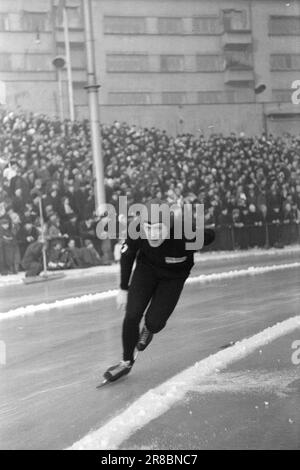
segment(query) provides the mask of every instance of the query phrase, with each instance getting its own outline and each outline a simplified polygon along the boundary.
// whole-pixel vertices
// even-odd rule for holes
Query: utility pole
[[[63,23],[64,35],[65,51],[66,57],[67,75],[69,103],[70,121],[74,121],[75,117],[74,108],[73,85],[72,76],[71,55],[70,51],[69,30],[68,21],[67,8],[64,2],[63,7]]]
[[[268,134],[268,118],[266,112],[265,105],[265,101],[262,101],[262,119],[264,132],[267,138]],[[256,85],[254,89],[255,97],[260,94],[264,92],[266,90],[267,86],[263,83],[260,83]],[[256,98],[255,98],[255,102],[257,102]]]
[[[62,70],[64,67],[66,62],[63,56],[56,56],[52,61],[52,63],[56,69],[57,70],[58,86],[59,107],[60,120],[63,121],[64,119],[63,100],[62,79]]]
[[[88,93],[89,108],[91,132],[94,174],[94,186],[95,194],[96,212],[99,216],[103,211],[101,205],[105,203],[104,171],[103,166],[99,113],[98,90],[99,86],[96,77],[95,56],[93,32],[91,6],[91,0],[83,0],[85,30],[86,44],[87,70],[87,84],[86,88]]]

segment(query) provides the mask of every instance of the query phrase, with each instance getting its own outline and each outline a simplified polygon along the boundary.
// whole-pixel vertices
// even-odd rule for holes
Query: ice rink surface
[[[121,356],[120,338],[122,314],[116,310],[114,298],[8,320],[0,321],[0,339],[6,343],[7,364],[0,366],[0,449],[61,449],[66,448],[120,413],[143,394],[200,360],[219,351],[230,342],[249,337],[279,322],[299,314],[300,296],[300,269],[286,270],[186,286],[181,299],[165,330],[155,337],[150,347],[140,355],[130,375],[116,383],[99,390],[95,389],[105,369],[119,360]],[[300,400],[300,366],[293,365],[291,343],[300,338],[300,328],[232,365],[220,373],[206,378],[201,384],[188,392],[184,399],[158,418],[149,423],[121,444],[121,448],[171,449],[260,448],[300,448],[299,404]],[[112,273],[104,278],[94,277],[75,280],[61,280],[40,284],[1,287],[1,312],[30,303],[38,303],[117,288],[117,275]],[[198,264],[191,275],[221,272],[253,266],[263,266],[292,262],[297,259],[289,254],[280,258],[267,256],[256,259],[247,258]]]

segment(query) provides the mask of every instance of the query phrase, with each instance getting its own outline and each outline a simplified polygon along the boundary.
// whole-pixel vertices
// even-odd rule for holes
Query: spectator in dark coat
[[[33,242],[28,246],[26,250],[22,261],[22,265],[26,273],[25,274],[26,277],[31,277],[39,275],[43,269],[43,249],[46,249],[47,245],[47,242],[42,242],[41,237],[39,237],[38,241]]]
[[[298,230],[297,225],[297,213],[290,203],[287,203],[284,208],[283,213],[282,224],[283,222],[282,233],[282,241],[284,245],[286,245],[297,242],[297,235]]]
[[[83,240],[88,239],[95,239],[96,237],[96,229],[94,220],[90,217],[87,217],[86,219],[79,224],[79,234],[80,236]]]
[[[59,214],[62,220],[66,221],[70,216],[74,214],[74,208],[70,203],[70,202],[69,198],[65,196],[65,197],[62,198],[61,203],[59,209]]]
[[[261,213],[257,211],[255,204],[249,204],[249,212],[248,216],[249,224],[249,247],[261,246],[261,247],[265,245],[265,228],[264,221],[263,217]]]
[[[78,224],[76,215],[75,214],[71,214],[67,220],[62,224],[62,231],[63,235],[67,235],[69,237],[67,238],[75,239],[76,246],[80,248],[80,237]]]
[[[11,197],[13,197],[18,189],[20,189],[21,190],[24,201],[24,203],[26,203],[29,197],[29,184],[26,178],[21,175],[21,170],[19,166],[18,166],[16,171],[16,175],[10,180],[10,193]]]
[[[12,206],[15,212],[16,212],[20,215],[23,216],[26,206],[26,199],[25,199],[21,188],[19,188],[15,190],[14,195],[12,198]]]
[[[234,248],[241,248],[243,245],[243,230],[244,226],[242,214],[240,213],[240,209],[237,208],[233,210],[232,214],[232,218],[234,233]]]
[[[217,241],[218,245],[221,250],[228,250],[233,248],[232,244],[231,229],[232,220],[228,212],[228,208],[224,207],[221,212],[222,213],[218,216],[217,225]]]
[[[74,196],[74,204],[75,210],[79,217],[82,219],[84,218],[84,214],[85,206],[87,202],[87,195],[86,186],[82,184],[81,184],[79,188],[75,191]]]
[[[282,229],[281,225],[282,221],[282,211],[280,206],[278,205],[272,205],[272,206],[268,208],[267,218],[269,234],[269,240],[270,246],[281,248],[283,247],[282,240]]]
[[[92,241],[88,239],[84,239],[84,247],[81,248],[81,258],[84,266],[86,267],[97,266],[97,265],[101,264],[101,259],[98,253],[94,247]]]
[[[22,259],[28,246],[32,243],[38,239],[39,233],[37,229],[33,224],[30,218],[29,219],[25,219],[24,223],[21,227],[19,231],[17,236],[18,238],[20,249],[21,259]]]
[[[80,268],[84,267],[84,263],[82,259],[81,248],[77,247],[74,239],[70,239],[68,242],[67,247],[72,257],[74,263],[74,267],[76,267]]]
[[[14,250],[15,238],[11,228],[11,223],[8,218],[4,218],[0,220],[0,268],[1,274],[11,274],[16,273],[16,269],[14,261]]]
[[[61,199],[58,193],[58,190],[54,188],[53,187],[50,191],[50,192],[43,200],[43,207],[45,207],[51,205],[55,213],[58,213],[60,208],[60,203]]]

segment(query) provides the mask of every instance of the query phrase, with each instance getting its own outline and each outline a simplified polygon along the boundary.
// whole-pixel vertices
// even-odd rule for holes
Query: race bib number
[[[180,258],[172,257],[165,257],[165,262],[168,264],[182,263],[182,262],[186,261],[187,257],[185,256],[183,257],[178,257]]]

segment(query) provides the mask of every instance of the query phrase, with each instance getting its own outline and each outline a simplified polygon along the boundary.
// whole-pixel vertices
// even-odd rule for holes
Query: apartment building
[[[264,128],[273,133],[299,132],[300,106],[292,103],[292,83],[300,78],[300,1],[261,0],[92,0],[97,75],[100,86],[99,97],[101,120],[108,123],[118,119],[144,126],[159,126],[173,133],[190,131],[207,133],[219,131],[227,132],[234,131],[255,134]],[[57,0],[2,0],[0,4],[0,78],[6,103],[11,107],[55,114],[59,114],[58,74],[52,62],[55,56],[65,56],[64,33]],[[88,117],[86,89],[85,48],[82,6],[80,0],[67,0],[72,73],[76,118]],[[65,68],[62,73],[64,114],[68,115],[67,73]],[[265,90],[256,95],[257,87],[263,83]]]

